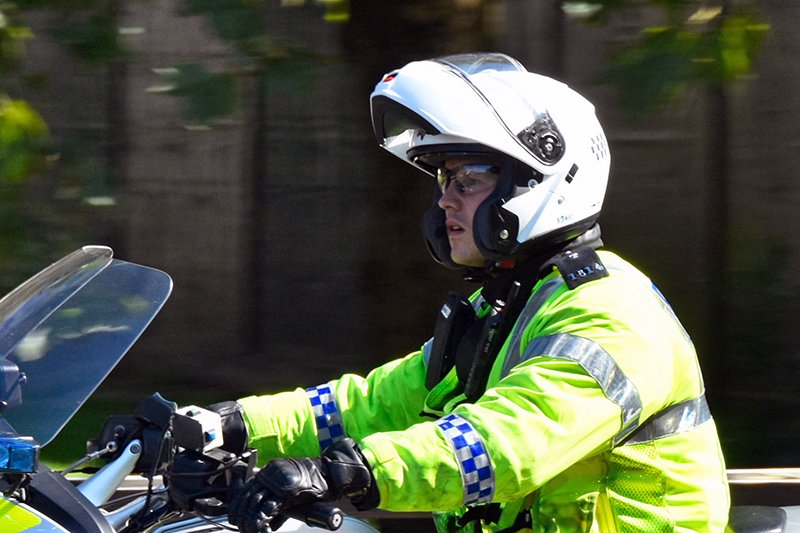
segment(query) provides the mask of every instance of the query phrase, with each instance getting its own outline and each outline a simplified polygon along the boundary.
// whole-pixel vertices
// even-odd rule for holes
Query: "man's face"
[[[476,246],[473,231],[473,219],[476,209],[494,190],[499,180],[499,165],[484,158],[472,157],[446,159],[439,172],[438,179],[443,194],[437,205],[446,212],[446,229],[451,250],[451,260],[457,264],[465,266],[482,267],[486,261]]]

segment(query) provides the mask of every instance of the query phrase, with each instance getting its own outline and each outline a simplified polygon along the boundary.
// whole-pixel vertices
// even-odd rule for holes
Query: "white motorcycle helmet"
[[[607,141],[590,102],[561,82],[529,72],[515,59],[498,53],[473,53],[413,62],[384,76],[374,89],[370,99],[374,132],[383,148],[434,177],[437,169],[448,157],[483,155],[501,159],[500,183],[475,212],[473,232],[477,247],[490,264],[542,252],[574,238],[593,226],[600,213],[608,179],[610,158]],[[436,186],[433,204],[423,218],[423,229],[431,253],[439,263],[454,267],[444,224],[445,213],[437,204],[442,192]]]

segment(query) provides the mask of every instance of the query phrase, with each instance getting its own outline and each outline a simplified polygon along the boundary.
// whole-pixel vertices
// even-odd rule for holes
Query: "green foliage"
[[[608,22],[612,14],[624,8],[629,8],[631,3],[627,0],[598,0],[589,2],[566,0],[562,2],[563,9],[568,13],[581,18],[588,24],[602,24]]]
[[[85,11],[74,11],[65,13],[60,25],[54,31],[56,38],[76,56],[91,65],[102,66],[114,61],[124,59],[125,52],[120,42],[117,17],[115,13],[96,9]]]
[[[266,38],[265,23],[266,19],[263,6],[260,2],[254,2],[246,0],[185,0],[186,14],[205,16],[209,24],[222,39],[236,43],[238,48],[245,53],[254,48],[258,49],[258,41]]]
[[[201,64],[192,63],[181,65],[167,69],[160,69],[155,71],[164,78],[167,84],[150,88],[150,92],[160,92],[168,95],[184,97],[186,104],[186,114],[191,123],[204,123],[215,117],[228,114],[234,109],[237,98],[237,93],[234,79],[232,75],[225,73],[211,73]]]
[[[606,71],[604,79],[615,85],[622,101],[627,102],[627,106],[633,113],[649,110],[653,107],[670,101],[682,92],[687,83],[693,76],[693,64],[691,59],[692,41],[688,36],[674,29],[663,28],[658,30],[647,32],[639,43],[618,53],[613,62]]]
[[[276,52],[270,56],[262,58],[261,62],[260,75],[269,86],[279,90],[302,93],[312,88],[318,74],[319,67],[334,60],[301,47],[294,47],[281,43],[276,43]]]
[[[251,0],[184,0],[182,14],[189,16],[204,16],[212,30],[223,40],[231,44],[240,57],[238,63],[227,70],[211,72],[198,62],[155,71],[165,78],[166,84],[148,90],[182,98],[186,104],[185,119],[195,125],[208,125],[215,119],[229,114],[235,110],[241,101],[242,86],[253,82],[261,90],[273,89],[288,90],[297,93],[311,87],[317,67],[328,59],[304,46],[271,37],[268,33],[266,23],[272,9],[262,2]],[[322,0],[317,2],[324,5],[324,19],[333,23],[349,19],[349,0]],[[288,7],[306,4],[305,0],[282,2]]]
[[[606,22],[614,12],[623,10],[627,13],[646,8],[661,10],[665,24],[644,29],[637,41],[624,44],[617,50],[603,76],[603,80],[616,86],[620,99],[633,117],[639,117],[679,97],[692,84],[698,82],[717,84],[729,83],[750,72],[760,45],[769,27],[748,4],[739,4],[732,8],[703,6],[698,1],[684,0],[654,0],[636,3],[624,0],[602,0],[589,3],[565,2],[565,8],[581,14],[588,23]]]
[[[10,76],[19,66],[24,53],[24,49],[23,45],[24,41],[33,38],[33,34],[29,28],[17,25],[14,16],[16,10],[12,4],[6,4],[0,3],[0,87],[2,87],[3,82],[7,82]]]
[[[18,0],[14,2],[0,3],[0,73],[12,74],[18,66],[23,56],[23,40],[35,38],[29,27],[18,24],[17,19],[27,11],[38,10],[47,10],[57,13],[56,26],[53,31],[54,37],[77,57],[87,63],[100,66],[124,58],[125,53],[119,38],[118,18],[115,1],[101,0]]]
[[[45,149],[48,136],[48,129],[46,123],[37,112],[24,101],[11,99],[0,95],[0,186],[6,182],[20,182],[31,172],[44,164],[46,151]]]
[[[87,241],[87,235],[99,231],[98,212],[82,201],[86,195],[85,187],[98,172],[96,166],[88,163],[92,155],[87,155],[85,144],[77,150],[79,159],[69,157],[67,143],[81,143],[76,137],[54,146],[46,122],[33,106],[22,98],[28,90],[47,84],[49,80],[38,72],[38,65],[25,63],[25,43],[38,37],[24,23],[27,12],[46,14],[54,25],[52,36],[78,58],[100,68],[108,62],[117,61],[122,55],[114,13],[115,1],[85,0],[18,0],[14,2],[0,2],[0,243],[0,295],[5,293],[49,262]]]
[[[752,69],[755,56],[758,51],[763,40],[769,30],[769,26],[754,13],[749,11],[743,11],[737,14],[725,17],[719,31],[716,35],[716,48],[719,54],[718,71],[716,75],[721,79],[726,81],[731,80],[749,73]]]
[[[258,85],[263,91],[267,87],[297,93],[312,87],[316,68],[328,59],[303,49],[294,47],[282,42],[263,39],[259,44],[262,48],[259,54],[249,58],[252,64],[250,68],[233,71],[209,72],[203,64],[193,63],[155,70],[164,80],[164,84],[150,87],[148,91],[182,98],[185,104],[185,118],[189,124],[194,126],[209,125],[213,120],[230,114],[236,110],[241,101],[242,83],[248,79],[259,79]]]
[[[332,22],[344,22],[350,19],[350,4],[349,0],[322,0],[322,3],[325,7],[324,21]]]
[[[42,77],[26,72],[23,76],[24,42],[35,38],[34,33],[21,22],[26,11],[33,10],[52,10],[58,14],[54,37],[79,58],[87,63],[101,66],[125,57],[119,40],[114,2],[95,0],[19,0],[15,2],[0,2],[0,187],[12,182],[20,182],[33,173],[43,168],[48,153],[59,150],[49,150],[49,134],[47,125],[44,120],[30,104],[13,96],[29,88],[30,80],[43,81]]]

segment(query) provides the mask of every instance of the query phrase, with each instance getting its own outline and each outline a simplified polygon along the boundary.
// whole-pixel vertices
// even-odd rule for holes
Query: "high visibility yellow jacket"
[[[316,456],[327,445],[346,434],[358,442],[374,473],[383,509],[397,511],[434,511],[440,530],[459,530],[465,508],[488,509],[484,504],[498,502],[503,510],[486,531],[508,529],[542,532],[687,531],[724,531],[730,503],[724,463],[716,430],[704,397],[703,381],[693,345],[667,303],[648,278],[612,252],[598,251],[607,276],[570,288],[557,268],[538,281],[493,365],[484,394],[471,404],[454,394],[455,369],[430,392],[425,387],[427,344],[416,352],[375,369],[365,377],[349,374],[318,387],[240,399],[252,442],[262,458],[282,456]]]

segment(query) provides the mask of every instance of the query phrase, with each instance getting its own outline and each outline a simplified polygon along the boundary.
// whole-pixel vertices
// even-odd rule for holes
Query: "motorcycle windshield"
[[[169,276],[161,271],[116,259],[108,247],[85,247],[57,262],[30,279],[0,301],[0,398],[5,406],[0,413],[0,431],[31,437],[43,447],[52,440],[117,364],[159,311],[171,292],[172,282]]]

